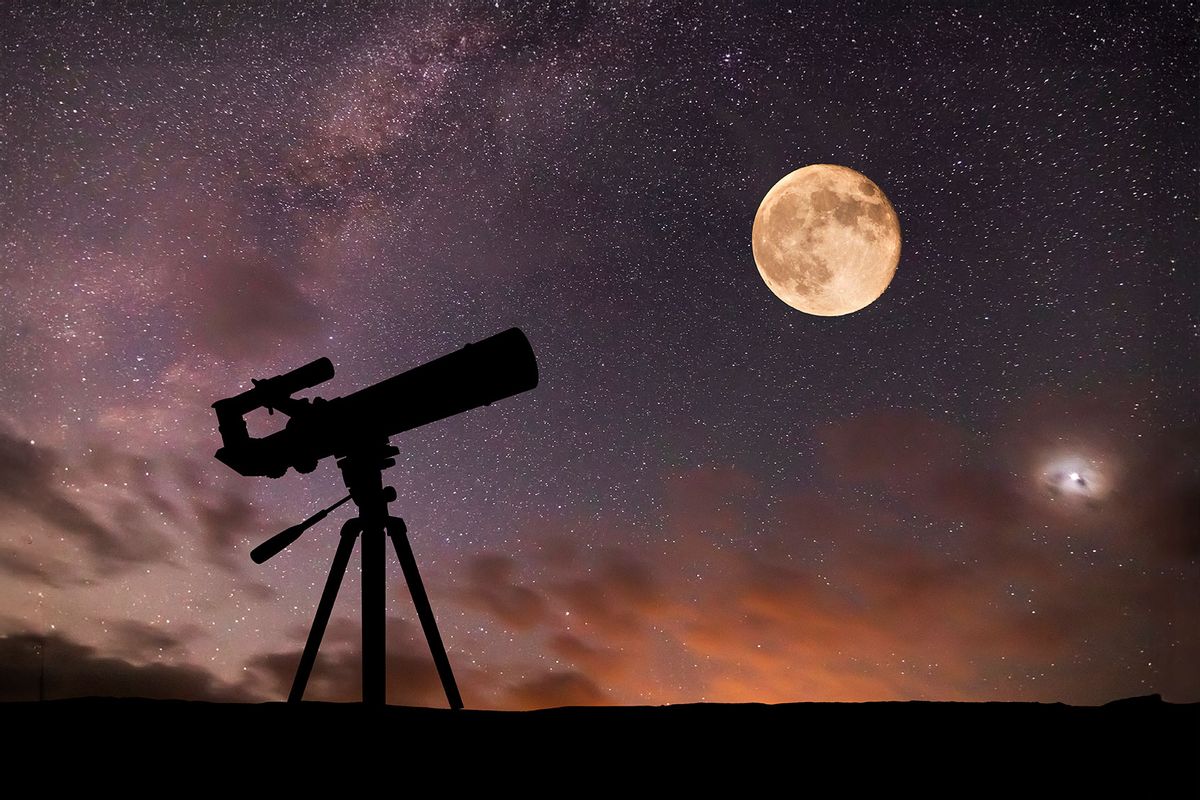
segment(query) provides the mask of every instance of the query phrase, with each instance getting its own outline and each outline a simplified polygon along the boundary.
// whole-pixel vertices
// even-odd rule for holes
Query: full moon
[[[874,302],[886,289],[896,272],[901,244],[899,221],[890,201],[874,182],[850,168],[818,163],[791,172],[773,186],[759,205],[752,228],[752,251],[760,275],[772,292],[791,307],[812,315],[837,316],[855,312]]]

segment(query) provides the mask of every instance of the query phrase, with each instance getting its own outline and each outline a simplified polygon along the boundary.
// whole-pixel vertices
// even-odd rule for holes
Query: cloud
[[[219,488],[203,494],[193,502],[192,507],[199,528],[200,538],[206,558],[210,562],[230,572],[238,572],[242,562],[235,560],[236,547],[251,536],[263,535],[267,528],[267,519],[253,505],[243,491],[231,488]]]
[[[897,491],[926,488],[935,483],[940,475],[961,466],[964,459],[965,432],[956,424],[931,419],[920,412],[901,409],[883,409],[839,420],[826,425],[818,434],[823,446],[824,465],[839,479],[862,483],[872,483]]]
[[[21,510],[29,513],[76,540],[87,550],[102,573],[111,574],[141,564],[165,561],[172,548],[168,540],[160,533],[145,525],[140,517],[131,515],[127,506],[117,505],[115,515],[122,524],[119,528],[103,521],[92,512],[67,496],[58,474],[63,461],[57,451],[19,436],[10,426],[0,420],[0,513]]]
[[[71,574],[70,568],[59,562],[55,562],[11,546],[0,546],[0,570],[16,578],[29,580],[35,583],[57,588],[68,582]]]
[[[661,585],[648,565],[628,552],[613,548],[603,548],[595,557],[596,563],[588,569],[588,577],[553,581],[548,584],[548,591],[573,615],[576,623],[618,639],[638,628],[645,617],[653,617],[663,611]]]
[[[515,629],[527,629],[545,620],[549,611],[543,596],[530,588],[517,584],[514,579],[516,568],[514,560],[502,554],[492,553],[477,556],[468,563],[468,585],[460,596],[467,605],[484,610],[505,624]]]
[[[295,277],[279,263],[263,253],[246,255],[221,255],[206,260],[203,269],[197,270],[193,293],[195,309],[199,316],[194,327],[198,342],[215,355],[232,360],[239,360],[273,350],[281,342],[311,334],[319,328],[321,317],[319,309],[301,290]]]
[[[664,526],[673,539],[698,538],[705,541],[720,539],[730,540],[743,537],[751,528],[747,500],[758,493],[760,486],[750,475],[739,469],[713,466],[701,466],[679,474],[668,476],[664,488]]]
[[[599,681],[606,684],[626,671],[630,666],[628,656],[618,649],[597,646],[586,641],[579,636],[568,633],[557,633],[550,638],[550,650],[565,661],[576,665],[582,673],[593,677]]]
[[[107,645],[113,656],[143,662],[159,658],[164,655],[177,656],[185,653],[188,643],[198,638],[201,634],[201,629],[197,626],[170,626],[154,625],[136,620],[111,620],[104,625],[108,635]]]
[[[507,694],[513,706],[520,709],[530,709],[554,707],[586,705],[602,705],[607,703],[606,694],[596,683],[581,673],[570,671],[550,672],[522,682],[510,688]]]
[[[523,588],[541,597],[524,601],[546,612],[524,620],[523,637],[545,636],[545,650],[561,667],[505,686],[502,702],[520,707],[595,702],[753,701],[931,699],[1026,699],[1092,703],[1153,690],[1182,701],[1200,697],[1200,680],[1189,667],[1200,655],[1200,642],[1186,634],[1197,597],[1195,568],[1196,442],[1192,429],[1175,424],[1157,432],[1116,420],[1081,418],[1043,400],[1031,401],[1020,431],[978,432],[913,411],[867,412],[818,430],[818,457],[832,479],[779,494],[736,468],[705,466],[665,476],[661,517],[642,530],[608,534],[627,545],[592,550],[542,530],[553,551]],[[1038,478],[1039,459],[1060,436],[1072,446],[1104,453],[1115,477],[1111,494],[1092,505],[1057,505]],[[499,556],[489,556],[487,574],[506,585],[518,568]],[[480,605],[500,618],[503,606]]]
[[[966,526],[966,533],[1000,548],[1009,546],[1020,528],[1041,528],[1090,538],[1100,544],[1149,557],[1185,561],[1200,553],[1200,530],[1193,522],[1200,507],[1200,475],[1194,454],[1200,450],[1200,425],[1155,418],[1143,393],[1133,384],[1108,393],[1109,401],[1098,402],[1081,390],[1079,400],[1038,391],[1015,405],[997,425],[1003,435],[978,436],[954,423],[929,419],[917,411],[884,410],[868,412],[829,424],[819,432],[823,462],[837,482],[877,490],[876,499],[893,512],[915,513]],[[1063,457],[1096,464],[1107,490],[1073,503],[1038,477]]]
[[[79,459],[78,469],[94,481],[129,486],[136,497],[140,508],[155,512],[172,524],[179,524],[182,518],[178,507],[167,499],[158,483],[161,464],[154,458],[119,448],[112,442],[100,437],[93,437],[88,440],[88,446]]]
[[[1118,496],[1113,504],[1121,513],[1125,526],[1144,535],[1160,555],[1176,561],[1194,563],[1200,557],[1200,467],[1197,463],[1197,455],[1200,451],[1200,425],[1191,424],[1185,427],[1164,432],[1126,460],[1123,485],[1118,487]]]
[[[38,699],[40,685],[43,680],[46,699],[93,696],[136,697],[222,701],[243,701],[257,698],[223,682],[201,667],[163,663],[137,663],[122,657],[100,654],[93,648],[73,641],[58,633],[39,634],[26,631],[0,637],[0,701],[28,701]]]
[[[1185,634],[1195,605],[1196,431],[1177,424],[1155,434],[1109,420],[1098,433],[1046,401],[1003,438],[896,410],[860,414],[816,431],[823,478],[779,490],[739,469],[709,465],[663,476],[661,516],[629,530],[568,519],[540,521],[522,535],[535,561],[489,552],[468,562],[460,603],[496,619],[542,656],[532,664],[513,658],[506,642],[490,652],[486,639],[450,654],[468,706],[519,708],[598,703],[908,699],[1028,699],[1097,702],[1154,689],[1175,700],[1200,697],[1200,681],[1192,669],[1200,643]],[[40,492],[56,493],[58,451],[28,444],[12,432],[0,438],[0,501],[59,523],[81,515],[100,527],[99,542],[118,536],[109,520],[136,519],[141,494],[163,497],[162,480],[200,481],[204,476],[189,458],[142,459],[119,449],[93,454],[81,472],[98,481],[108,469],[132,488],[100,518],[80,505],[72,512],[37,505]],[[139,623],[115,623],[101,655],[92,649],[70,651],[76,662],[102,661],[115,686],[138,675],[193,697],[222,692],[235,699],[284,698],[289,689],[308,626],[293,631],[296,647],[254,657],[237,687],[214,681],[201,667],[168,676],[141,672],[157,655],[186,659],[188,637]],[[192,502],[162,510],[198,526],[205,556],[237,574],[231,556],[241,535],[271,530],[237,485],[207,483]],[[1056,505],[1037,476],[1037,466],[1061,435],[1073,446],[1104,453],[1114,475],[1113,490],[1094,507]],[[411,623],[389,620],[389,701],[442,707],[445,698],[423,638]],[[327,634],[307,697],[355,702],[361,696],[358,624],[335,618]],[[25,581],[56,581],[55,562],[36,559],[19,544],[0,548],[0,569]],[[265,598],[271,587],[243,579],[241,590]],[[612,545],[588,548],[593,529]]]
[[[264,603],[278,600],[281,596],[277,589],[260,581],[249,580],[241,583],[239,588],[242,593],[255,602]]]

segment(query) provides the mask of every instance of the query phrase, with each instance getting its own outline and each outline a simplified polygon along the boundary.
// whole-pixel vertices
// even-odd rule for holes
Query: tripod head
[[[352,498],[362,514],[380,516],[386,515],[387,504],[397,499],[397,493],[393,487],[382,485],[381,472],[396,463],[393,458],[400,451],[384,441],[373,448],[364,448],[356,451],[354,455],[341,458],[338,463],[350,494],[298,524],[290,527],[267,540],[251,551],[251,558],[255,563],[262,564],[296,541],[303,533],[326,517],[329,513]]]

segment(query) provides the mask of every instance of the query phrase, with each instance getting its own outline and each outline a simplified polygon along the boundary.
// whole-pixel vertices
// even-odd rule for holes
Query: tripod
[[[357,539],[361,538],[362,614],[362,701],[368,705],[384,705],[386,701],[386,601],[385,536],[392,541],[449,704],[452,709],[461,709],[463,705],[409,541],[403,520],[388,514],[388,503],[396,499],[395,488],[382,486],[382,470],[395,465],[394,456],[400,452],[385,439],[348,451],[337,463],[350,495],[301,524],[274,537],[255,550],[251,557],[260,563],[289,545],[305,530],[347,499],[353,499],[360,514],[342,524],[340,539],[293,684],[288,701],[299,702],[303,696],[342,581]]]

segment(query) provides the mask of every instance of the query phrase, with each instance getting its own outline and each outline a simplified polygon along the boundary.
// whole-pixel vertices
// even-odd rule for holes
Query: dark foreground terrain
[[[1200,789],[1200,704],[1169,704],[1152,695],[1093,707],[1030,703],[956,703],[942,702],[562,708],[528,712],[465,711],[323,703],[246,705],[102,698],[0,704],[1,763],[46,787],[71,785],[165,791],[288,786],[306,790],[335,780],[347,790],[365,779],[386,781],[387,792],[522,789],[555,796],[649,790],[740,788],[735,794],[801,794],[809,788],[842,789],[852,797],[862,788],[919,790],[933,787],[967,796],[1004,787],[1039,796],[1047,789],[1134,788],[1165,796]]]

